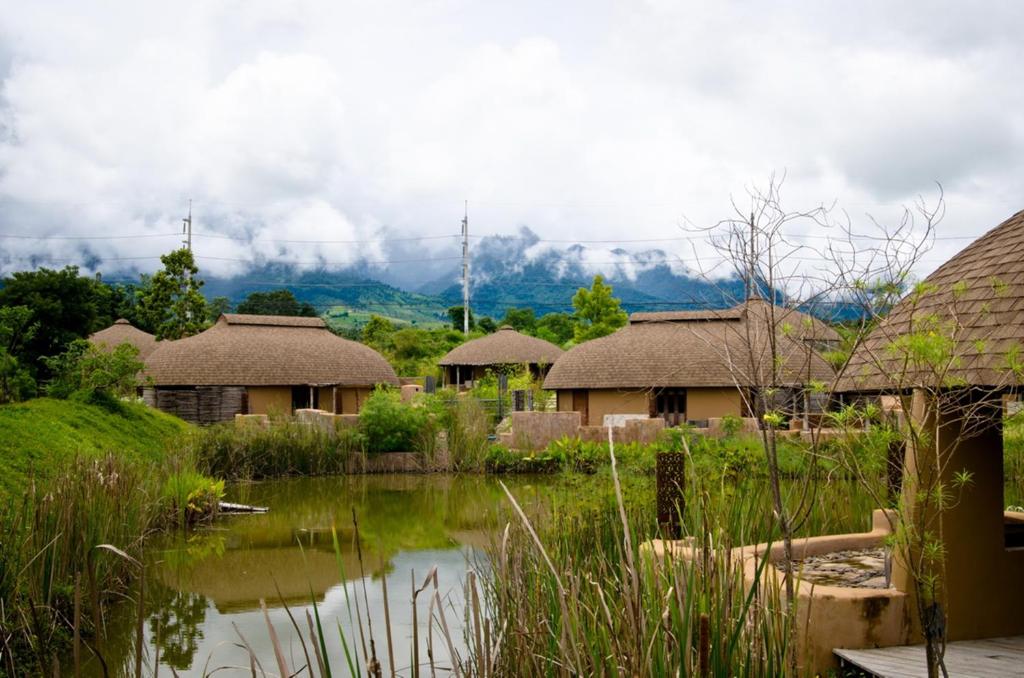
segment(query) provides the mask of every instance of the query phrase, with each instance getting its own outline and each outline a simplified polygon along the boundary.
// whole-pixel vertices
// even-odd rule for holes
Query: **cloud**
[[[731,214],[730,199],[775,171],[787,171],[786,201],[794,210],[835,200],[855,218],[896,219],[901,206],[942,182],[949,206],[943,233],[978,235],[1018,209],[1024,183],[1024,89],[1018,65],[1024,56],[1017,32],[1024,10],[1017,3],[858,3],[634,2],[518,3],[514,8],[455,0],[357,3],[183,0],[163,7],[116,1],[99,9],[72,2],[7,3],[0,26],[0,234],[123,237],[91,240],[0,239],[0,272],[64,261],[89,262],[107,272],[153,269],[157,255],[175,246],[191,198],[198,235],[195,246],[204,270],[230,275],[264,260],[334,268],[356,262],[438,258],[413,265],[373,264],[389,280],[411,284],[443,275],[456,243],[451,239],[407,240],[455,234],[467,199],[473,235],[514,234],[525,223],[543,240],[626,240],[679,237],[681,223],[711,224]],[[649,247],[610,243],[584,249],[590,267],[638,268],[635,251]],[[673,267],[711,250],[687,241],[661,247]],[[957,245],[946,243],[933,256],[948,256]]]

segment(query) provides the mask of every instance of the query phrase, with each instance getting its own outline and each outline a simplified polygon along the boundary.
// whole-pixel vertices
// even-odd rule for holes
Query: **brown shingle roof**
[[[566,352],[553,366],[544,383],[545,389],[687,387],[715,387],[764,384],[769,382],[771,362],[767,339],[770,335],[772,309],[766,301],[752,300],[731,309],[715,311],[645,314],[611,335],[581,344]],[[774,319],[782,363],[781,380],[785,385],[832,379],[832,370],[803,338],[830,339],[836,333],[822,323],[818,328],[806,314],[775,306]],[[666,318],[655,322],[654,317]]]
[[[129,343],[138,349],[140,359],[145,360],[157,347],[157,341],[154,336],[132,326],[128,320],[121,318],[112,325],[89,336],[89,341],[99,347],[110,350],[123,343]]]
[[[563,353],[563,349],[544,340],[519,333],[509,326],[504,326],[492,334],[469,341],[453,349],[439,361],[439,365],[468,365],[539,364],[552,365]]]
[[[364,386],[399,383],[394,371],[381,355],[369,347],[333,335],[320,318],[305,318],[224,314],[215,325],[198,335],[171,342],[162,342],[146,362],[147,372],[157,386],[228,385],[248,386],[267,385],[305,385],[310,384]]]
[[[924,365],[906,366],[898,353],[892,350],[894,340],[908,333],[934,328],[939,335],[956,341],[952,352],[960,361],[950,371],[948,384],[960,383],[997,388],[1018,382],[1007,368],[1007,353],[1024,343],[1024,211],[1020,211],[973,242],[926,278],[924,294],[906,296],[866,339],[852,358],[838,387],[845,391],[901,389],[917,386],[941,386],[934,370]]]

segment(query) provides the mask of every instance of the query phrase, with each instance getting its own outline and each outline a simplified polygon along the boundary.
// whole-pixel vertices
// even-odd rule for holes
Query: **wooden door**
[[[581,425],[589,425],[589,392],[586,390],[574,390],[572,400],[572,410],[581,413]]]

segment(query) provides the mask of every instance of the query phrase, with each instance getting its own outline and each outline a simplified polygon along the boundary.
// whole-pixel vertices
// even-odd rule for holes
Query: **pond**
[[[225,516],[203,529],[163,536],[148,543],[144,632],[149,662],[158,656],[161,674],[186,676],[217,675],[251,675],[249,647],[267,674],[279,673],[261,600],[290,666],[301,667],[306,661],[294,618],[315,664],[307,614],[319,613],[334,674],[347,675],[346,648],[365,670],[362,654],[370,631],[385,675],[389,674],[384,597],[386,584],[394,661],[400,675],[412,674],[412,592],[436,566],[438,594],[456,651],[461,651],[466,573],[470,568],[486,576],[485,550],[511,517],[510,506],[496,478],[473,475],[392,475],[286,479],[230,486],[226,500],[271,508],[267,514]],[[613,490],[608,474],[502,478],[529,514],[542,523],[548,516],[585,515],[587,508],[611,504]],[[871,501],[849,483],[822,497],[822,519],[808,529],[867,530]],[[130,661],[137,624],[134,611],[124,609],[112,619],[104,654]],[[653,519],[653,477],[625,478],[626,503]],[[418,597],[417,612],[421,663],[425,661],[432,586]],[[434,629],[433,650],[437,666],[448,666],[449,649]],[[760,480],[730,488],[733,497],[748,495],[751,484]],[[94,659],[86,668],[94,675],[101,674]],[[358,521],[358,543],[352,514]]]

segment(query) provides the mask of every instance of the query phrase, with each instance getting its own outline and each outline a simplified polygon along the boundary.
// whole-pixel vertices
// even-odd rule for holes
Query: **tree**
[[[31,321],[32,313],[29,308],[22,306],[0,307],[0,403],[14,402],[23,400],[34,395],[36,389],[35,382],[27,368],[18,359],[22,346],[33,337],[38,328],[38,324]]]
[[[315,308],[307,302],[299,302],[289,289],[281,289],[268,292],[252,292],[236,308],[236,312],[242,314],[288,316],[314,317],[318,315]]]
[[[484,316],[478,320],[476,327],[481,331],[488,334],[495,332],[498,328],[497,324],[490,316]]]
[[[453,329],[460,331],[464,330],[464,313],[462,305],[449,307],[447,310],[448,315]],[[469,329],[473,330],[476,325],[475,319],[471,309],[469,315]]]
[[[21,340],[16,356],[21,365],[41,380],[50,377],[46,367],[40,360],[44,356],[52,356],[64,351],[73,340],[82,338],[113,323],[118,297],[111,288],[93,277],[80,275],[77,267],[69,266],[59,270],[41,269],[29,272],[18,272],[4,279],[0,294],[0,307],[25,307],[31,309],[36,330],[32,336]]]
[[[620,300],[612,296],[612,287],[605,284],[601,275],[595,275],[591,289],[580,288],[573,297],[572,301],[575,311],[574,340],[578,343],[608,335],[628,322],[628,315],[620,309]]]
[[[117,398],[133,396],[138,384],[138,375],[145,365],[138,359],[138,348],[128,343],[122,343],[110,351],[103,350],[86,340],[79,339],[73,342],[65,353],[44,359],[54,376],[46,389],[49,396],[59,398],[73,397],[90,402],[108,402]]]
[[[363,327],[361,339],[363,343],[383,353],[391,349],[391,338],[396,330],[395,326],[387,319],[377,315],[372,315],[370,321]]]
[[[535,329],[534,336],[562,346],[574,338],[574,325],[572,315],[565,313],[547,313],[537,321]]]
[[[528,334],[533,334],[536,324],[536,318],[534,310],[528,307],[519,309],[511,308],[507,309],[504,318],[500,321],[500,325],[507,325],[520,332]]]
[[[204,282],[197,277],[198,271],[191,250],[182,248],[160,257],[164,268],[156,272],[142,291],[139,301],[139,313],[149,327],[153,328],[157,339],[177,339],[195,334],[203,329],[208,313],[205,299],[200,291]]]
[[[222,314],[231,312],[231,303],[227,296],[216,296],[208,303],[208,321],[212,323],[216,322]]]

